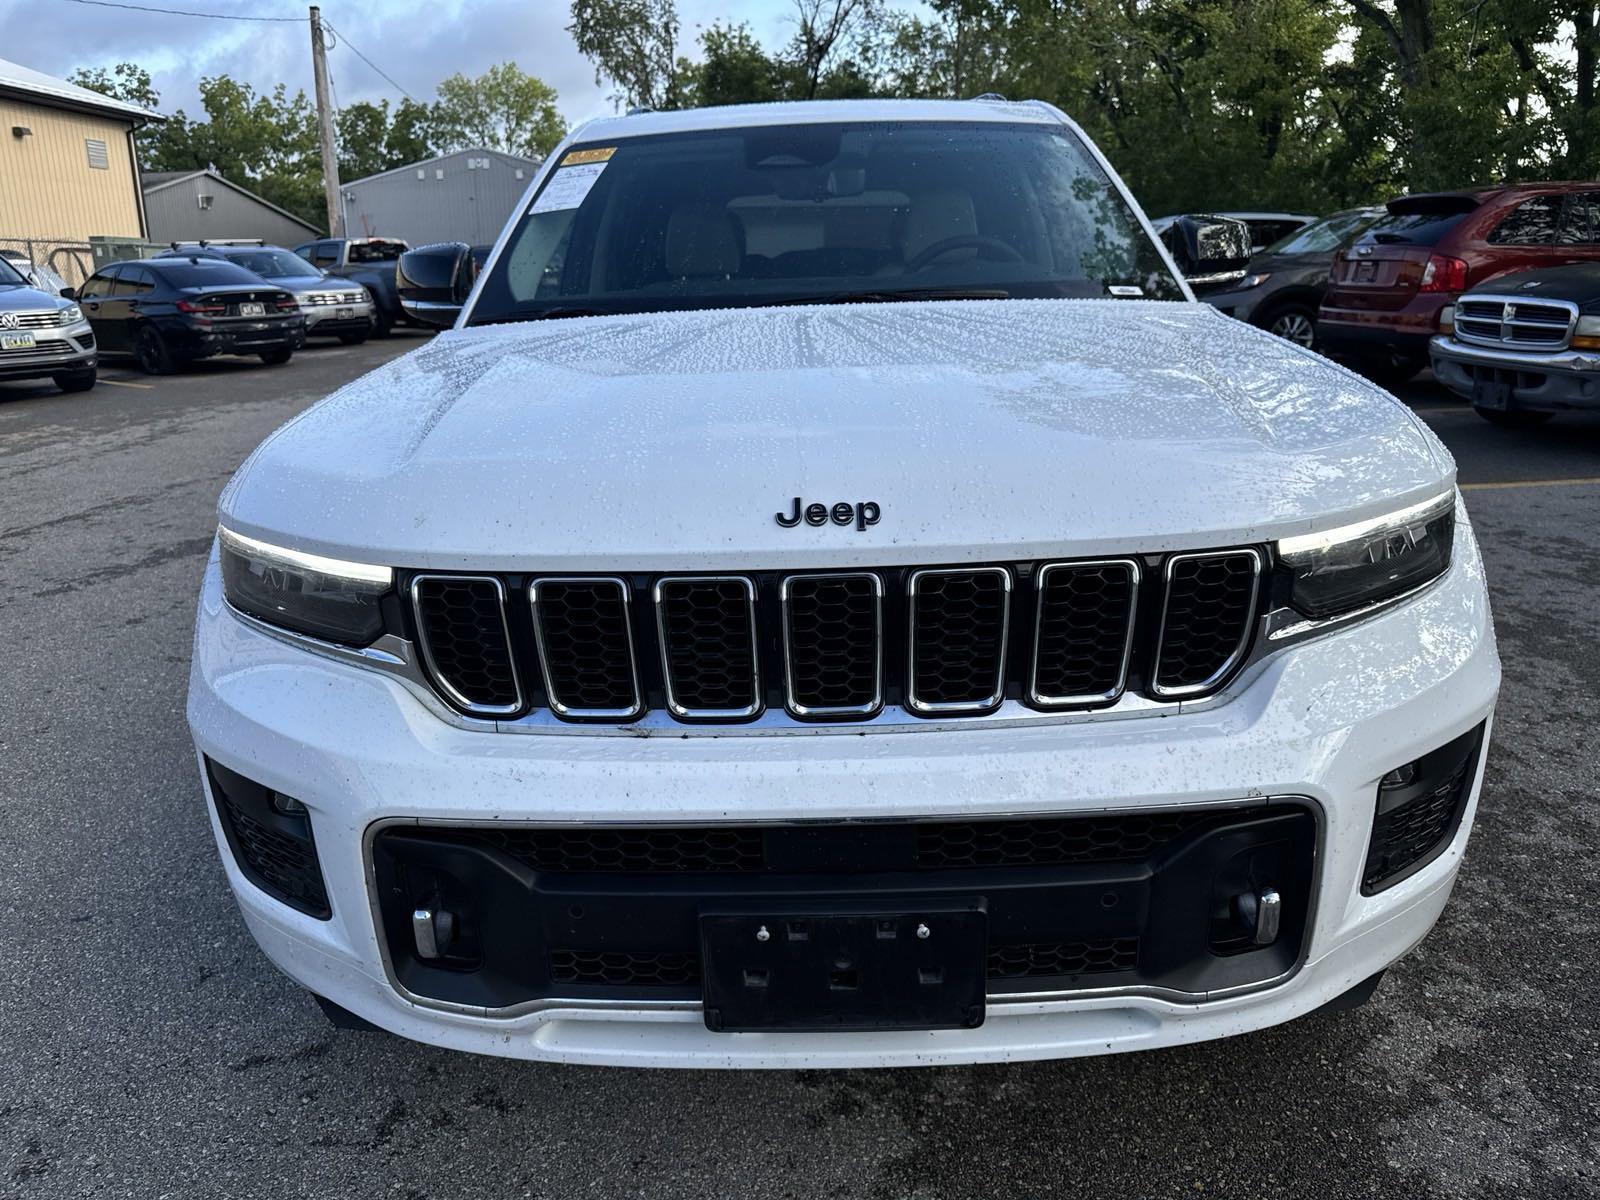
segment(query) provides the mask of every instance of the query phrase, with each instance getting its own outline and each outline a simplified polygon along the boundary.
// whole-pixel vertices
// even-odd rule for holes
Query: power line
[[[117,2],[117,0],[67,0],[71,2],[91,6],[170,15],[179,15],[198,18],[266,23],[304,23],[305,17],[257,16],[163,8]]]
[[[409,100],[416,102],[408,91],[374,63],[355,46],[348,37],[325,21],[323,26],[334,33],[339,42],[348,48],[369,67]]]

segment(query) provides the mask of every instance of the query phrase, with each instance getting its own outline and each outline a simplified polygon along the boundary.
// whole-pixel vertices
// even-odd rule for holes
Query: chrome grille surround
[[[679,576],[658,577],[652,589],[656,623],[667,706],[674,716],[684,720],[737,720],[756,716],[763,709],[756,621],[756,587],[751,577],[741,575]],[[671,641],[666,610],[667,591],[674,586],[697,586],[732,583],[743,588],[746,602],[745,608],[751,661],[750,688],[753,699],[749,705],[734,707],[701,708],[687,706],[680,702],[674,682],[675,673],[671,655]]]
[[[528,589],[536,645],[544,678],[546,699],[549,707],[561,717],[577,720],[604,720],[629,721],[644,712],[644,702],[632,629],[632,592],[626,580],[617,577],[593,576],[548,576],[534,579]],[[540,588],[564,584],[595,586],[613,586],[618,590],[622,607],[629,675],[632,684],[633,704],[625,708],[598,708],[569,705],[561,699],[546,637],[545,620],[540,608]]]
[[[47,312],[35,311],[14,313],[16,320],[15,329],[46,329],[63,327],[70,323],[64,319],[67,310],[61,309]]]
[[[1012,587],[1011,571],[1003,567],[917,569],[910,574],[906,586],[907,608],[907,638],[906,703],[912,711],[926,715],[984,712],[997,706],[1004,698]],[[918,595],[925,580],[962,576],[998,576],[1002,592],[1001,613],[995,672],[995,688],[990,694],[976,701],[925,701],[917,696],[917,667]]]
[[[509,616],[507,611],[505,586],[498,577],[491,575],[465,575],[419,574],[412,579],[408,590],[416,626],[420,651],[428,675],[436,686],[452,704],[468,714],[486,717],[509,716],[518,712],[524,707],[524,693],[516,664],[516,656],[511,642]],[[433,581],[487,583],[494,587],[498,600],[501,634],[510,668],[515,697],[514,703],[500,705],[475,702],[451,682],[436,659],[428,632],[428,623],[422,591],[423,585]]]
[[[1153,656],[1149,689],[1152,695],[1161,699],[1178,699],[1207,692],[1225,678],[1242,660],[1249,648],[1255,633],[1255,619],[1260,600],[1260,582],[1264,565],[1261,553],[1253,548],[1184,553],[1170,556],[1165,565],[1161,620]],[[1203,681],[1177,685],[1166,685],[1161,682],[1162,654],[1166,644],[1174,574],[1178,566],[1186,562],[1210,559],[1222,559],[1248,556],[1252,563],[1252,583],[1250,600],[1242,626],[1242,633],[1228,658]]]
[[[834,717],[862,717],[874,715],[882,709],[884,700],[883,659],[884,627],[883,603],[884,587],[882,576],[875,572],[833,572],[785,576],[780,583],[780,605],[782,612],[782,639],[785,670],[785,697],[788,710],[799,718]],[[870,580],[874,598],[876,625],[873,699],[862,705],[826,707],[805,705],[796,697],[791,612],[792,585],[804,581],[848,580],[861,579]]]
[[[1578,305],[1565,300],[1494,294],[1468,294],[1457,300],[1454,326],[1456,339],[1468,344],[1540,350],[1561,350],[1568,346],[1579,317]]]
[[[1040,708],[1077,707],[1094,704],[1114,703],[1126,690],[1137,625],[1139,591],[1142,580],[1142,572],[1138,562],[1132,559],[1106,559],[1098,560],[1054,562],[1041,565],[1035,577],[1036,609],[1033,652],[1030,657],[1027,695],[1030,703]],[[1039,670],[1045,614],[1044,598],[1050,574],[1062,570],[1073,570],[1096,567],[1125,568],[1129,574],[1130,597],[1127,609],[1119,675],[1114,687],[1098,694],[1064,695],[1044,695],[1039,690]]]

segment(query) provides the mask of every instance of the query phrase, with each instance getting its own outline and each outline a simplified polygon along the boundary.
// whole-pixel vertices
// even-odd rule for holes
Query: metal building
[[[485,148],[470,148],[394,169],[342,185],[346,231],[350,237],[377,236],[402,239],[413,246],[442,241],[462,241],[475,245],[493,242],[537,171],[540,162]]]
[[[321,230],[223,177],[212,168],[191,171],[145,172],[142,179],[149,240],[156,243],[186,241],[259,238],[268,244],[290,247],[321,235]]]

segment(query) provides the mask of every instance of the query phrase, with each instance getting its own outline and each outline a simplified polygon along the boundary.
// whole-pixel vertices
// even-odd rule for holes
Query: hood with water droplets
[[[1435,494],[1453,479],[1454,463],[1435,437],[1394,398],[1337,366],[1199,304],[1114,301],[951,301],[638,314],[525,323],[449,332],[344,387],[279,430],[255,452],[222,495],[222,519],[233,528],[306,550],[405,567],[520,570],[713,570],[1035,559],[1240,544],[1329,527]],[[797,496],[805,503],[875,502],[882,515],[874,527],[779,525]]]

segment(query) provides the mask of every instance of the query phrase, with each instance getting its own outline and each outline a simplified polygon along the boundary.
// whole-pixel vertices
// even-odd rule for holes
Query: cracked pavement
[[[629,1072],[479,1059],[375,1034],[340,1033],[256,951],[229,896],[203,810],[183,714],[193,605],[221,484],[263,435],[340,382],[419,342],[408,335],[391,342],[307,351],[282,370],[228,362],[155,382],[116,368],[86,397],[0,384],[0,996],[0,1197],[708,1197],[948,1198],[999,1194],[1128,1197],[1579,1197],[1600,1195],[1600,1008],[1592,981],[1600,970],[1600,828],[1591,717],[1600,698],[1600,527],[1596,484],[1470,489],[1466,495],[1488,562],[1506,675],[1477,825],[1456,892],[1437,929],[1361,1010],[1186,1049],[1032,1065],[846,1073]],[[1600,417],[1568,417],[1526,434],[1493,429],[1425,381],[1405,396],[1457,453],[1465,484],[1600,477]]]

